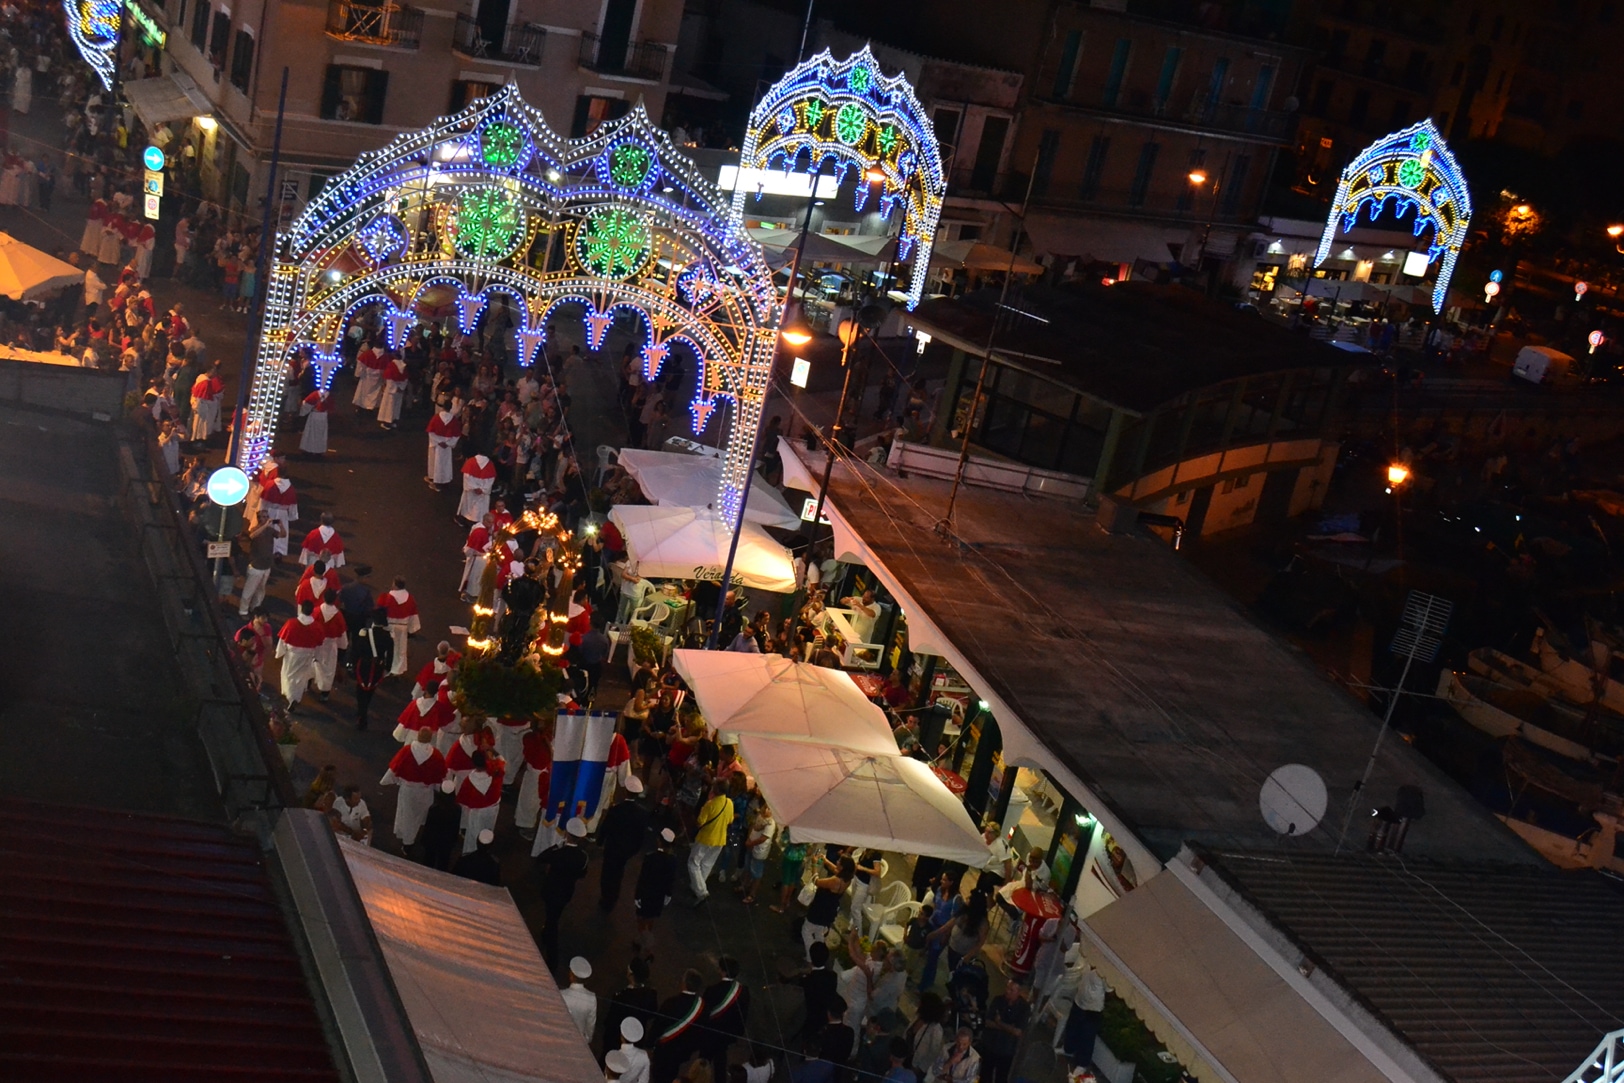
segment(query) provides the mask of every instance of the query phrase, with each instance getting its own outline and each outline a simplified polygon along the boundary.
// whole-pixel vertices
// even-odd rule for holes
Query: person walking
[[[808,907],[807,913],[802,929],[802,939],[809,956],[814,945],[824,941],[838,913],[840,904],[855,875],[855,866],[851,857],[842,855],[832,875],[815,880],[815,895]]]
[[[472,769],[454,785],[457,802],[462,808],[461,826],[464,832],[463,854],[469,853],[476,848],[478,833],[487,829],[493,829],[499,812],[502,787],[502,771],[491,764],[487,753],[481,750],[474,752],[470,758]],[[447,768],[449,773],[453,767],[448,756]]]
[[[380,782],[382,786],[399,785],[393,830],[403,847],[409,847],[416,842],[434,800],[434,795],[446,778],[446,765],[444,757],[433,745],[434,730],[425,727],[418,730],[415,740],[410,744],[404,745],[396,752]]]
[[[1024,980],[1012,976],[1005,986],[1004,993],[990,1002],[983,1024],[982,1047],[982,1083],[1010,1083],[1012,1070],[1020,1041],[1030,1019],[1031,1009],[1027,999]]]
[[[491,886],[500,887],[502,883],[500,865],[493,851],[494,835],[492,830],[486,829],[479,832],[476,838],[476,847],[472,852],[461,855],[456,862],[452,871],[456,875]]]
[[[613,1041],[622,1040],[637,1043],[656,1025],[658,1008],[658,992],[648,985],[650,970],[648,959],[634,952],[627,968],[627,985],[610,997],[606,1008],[603,1045],[606,1051]],[[629,1037],[634,1028],[636,1037]]]
[[[653,925],[670,901],[678,873],[678,861],[670,848],[675,840],[675,834],[669,827],[660,831],[660,840],[655,850],[645,855],[642,861],[634,890],[634,905],[637,917],[637,941],[646,952],[651,947]]]
[[[598,837],[603,848],[600,882],[599,908],[605,912],[613,911],[618,901],[624,871],[629,861],[643,850],[653,814],[645,798],[645,789],[641,779],[631,774],[624,783],[625,795],[604,813],[599,824]]]
[[[541,876],[545,916],[545,925],[542,935],[542,950],[549,967],[556,967],[562,918],[580,880],[586,875],[590,859],[580,845],[586,834],[586,824],[578,817],[573,817],[566,823],[565,838],[561,844],[547,849],[535,859],[536,869]]]
[[[552,761],[552,747],[551,736],[540,719],[532,719],[527,730],[521,738],[521,748],[524,772],[517,781],[519,794],[514,817],[515,826],[523,837],[533,839],[536,835],[541,808],[550,785]]]
[[[727,841],[727,830],[734,817],[734,804],[724,785],[718,782],[711,785],[708,799],[698,812],[695,839],[687,862],[691,888],[695,897],[692,905],[697,906],[705,902],[709,896],[707,880]]]
[[[569,1013],[583,1037],[590,1041],[596,1031],[597,997],[581,983],[592,975],[591,963],[582,956],[574,956],[569,963],[569,984],[560,991]]]
[[[401,675],[407,671],[408,636],[421,630],[421,622],[415,600],[407,589],[404,577],[396,576],[393,582],[393,588],[379,599],[379,604],[386,609],[389,629],[393,640],[393,655],[389,675]]]
[[[702,1028],[706,1006],[702,992],[704,980],[697,970],[689,969],[683,975],[680,992],[661,1004],[660,1015],[664,1026],[655,1042],[651,1055],[653,1079],[669,1081],[675,1079],[683,1064],[701,1047],[704,1036]]]
[[[245,618],[256,607],[263,603],[267,583],[275,563],[274,545],[276,539],[274,531],[275,521],[265,516],[247,533],[248,565],[242,590],[239,596],[238,614]]]
[[[736,958],[723,953],[716,962],[721,978],[705,990],[706,1013],[704,1025],[706,1058],[711,1062],[713,1073],[720,1077],[727,1069],[729,1051],[734,1043],[744,1036],[749,1009],[749,990],[738,978],[740,967]]]
[[[393,641],[387,626],[387,612],[381,608],[372,612],[363,626],[351,638],[351,659],[356,690],[356,725],[358,730],[367,730],[370,706],[379,684],[388,672],[392,661]],[[434,732],[429,729],[431,740]]]
[[[300,606],[295,616],[284,623],[278,634],[276,656],[281,662],[281,690],[291,712],[300,701],[310,682],[316,676],[316,656],[325,636],[324,624],[314,616],[315,604],[306,600]]]

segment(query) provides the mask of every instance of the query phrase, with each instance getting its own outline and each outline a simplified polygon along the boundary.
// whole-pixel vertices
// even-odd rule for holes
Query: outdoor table
[[[948,768],[938,765],[932,765],[932,771],[955,797],[962,798],[967,789],[967,782],[962,776]]]
[[[874,674],[860,673],[851,673],[850,677],[853,682],[863,693],[866,697],[873,699],[882,695],[884,691],[884,683],[883,679]]]
[[[1023,885],[1010,893],[1009,900],[1022,914],[1022,924],[1016,939],[1015,949],[1009,957],[1009,967],[1012,973],[1021,976],[1031,975],[1042,944],[1040,934],[1043,926],[1047,921],[1060,917],[1063,911],[1059,897],[1051,891],[1034,892]]]

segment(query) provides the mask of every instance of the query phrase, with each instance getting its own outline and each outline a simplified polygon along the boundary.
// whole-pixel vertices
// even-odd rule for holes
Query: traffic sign
[[[143,191],[148,194],[162,197],[164,188],[164,173],[156,171],[149,170],[144,173],[144,182]]]
[[[143,152],[143,162],[147,170],[158,171],[164,170],[165,165],[165,155],[162,149],[153,145],[148,145]]]
[[[143,214],[147,219],[156,220],[160,219],[160,197],[153,194],[144,194]]]
[[[1576,301],[1580,300],[1584,294],[1588,291],[1588,284],[1584,281],[1580,280],[1575,282],[1574,287],[1574,295]]]
[[[1594,330],[1586,337],[1590,347],[1589,353],[1594,354],[1597,348],[1601,346],[1605,341],[1605,336],[1601,330]]]
[[[238,467],[228,465],[217,468],[209,477],[206,484],[206,490],[210,500],[220,506],[227,507],[237,505],[245,500],[250,484],[247,475]]]
[[[1489,277],[1490,281],[1497,283],[1503,282],[1503,271],[1497,269],[1491,271]]]
[[[1501,288],[1499,283],[1492,280],[1484,285],[1484,293],[1486,298],[1491,299],[1499,293]]]

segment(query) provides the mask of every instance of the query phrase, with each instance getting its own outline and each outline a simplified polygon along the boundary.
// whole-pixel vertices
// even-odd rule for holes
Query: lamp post
[[[838,329],[838,335],[842,343],[841,360],[843,371],[843,381],[835,415],[826,444],[826,461],[812,518],[813,527],[820,523],[832,472],[836,447],[841,444],[844,434],[844,416],[852,373],[855,366],[848,363],[851,348],[862,335],[871,333],[883,322],[884,312],[878,305],[868,304],[860,309],[855,320],[842,321]]]

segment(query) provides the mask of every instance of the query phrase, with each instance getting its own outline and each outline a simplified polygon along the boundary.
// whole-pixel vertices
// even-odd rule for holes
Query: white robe
[[[494,478],[480,479],[466,473],[462,474],[462,495],[456,514],[460,517],[478,524],[489,511],[491,490],[494,484]]]
[[[307,453],[321,455],[326,453],[328,444],[329,416],[327,412],[317,411],[307,403],[301,405],[300,413],[308,416],[299,444],[300,451]]]
[[[427,466],[428,477],[436,484],[449,484],[453,477],[452,449],[457,441],[455,437],[429,435]]]
[[[81,252],[86,255],[94,256],[98,254],[101,238],[102,222],[94,218],[87,218],[80,245]]]
[[[399,421],[406,385],[404,381],[388,381],[381,378],[382,388],[379,398],[378,411],[378,422],[392,424]]]
[[[115,229],[104,226],[98,244],[98,262],[118,265],[122,263],[121,257],[123,241],[122,235]]]
[[[438,788],[425,783],[407,782],[401,781],[398,794],[394,822],[394,832],[404,845],[410,845],[415,842],[432,804],[434,795]]]
[[[523,756],[523,737],[528,729],[527,725],[509,726],[492,720],[486,727],[493,732],[495,739],[495,750],[505,763],[504,785],[512,785],[519,774],[519,769],[524,765]]]
[[[207,440],[218,429],[219,399],[198,399],[193,406],[189,439],[195,441]]]
[[[354,406],[361,409],[375,410],[379,408],[384,389],[384,383],[381,370],[365,365],[358,365],[358,378],[352,401]]]
[[[517,802],[514,822],[516,827],[528,830],[535,828],[539,817],[541,800],[536,781],[536,771],[521,759],[522,775],[519,782],[519,796]]]
[[[316,676],[318,648],[291,647],[279,638],[275,656],[281,660],[281,684],[283,696],[291,706],[299,702],[312,678]]]
[[[323,642],[322,646],[316,649],[315,670],[316,687],[319,691],[330,692],[336,678],[339,650],[348,646],[348,634],[338,637],[330,637]]]
[[[12,108],[15,113],[26,114],[30,111],[31,103],[33,73],[31,69],[20,64],[15,72],[12,96]]]
[[[484,575],[487,562],[486,554],[482,553],[465,554],[465,562],[462,579],[459,587],[460,593],[472,596],[477,594]]]

